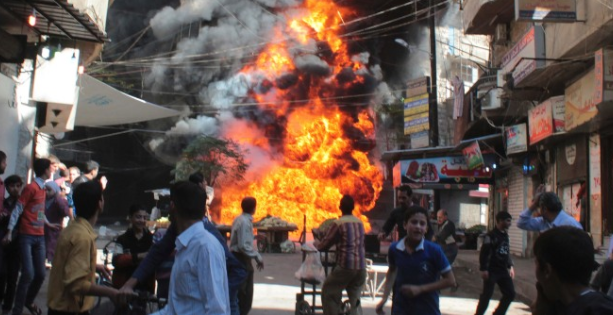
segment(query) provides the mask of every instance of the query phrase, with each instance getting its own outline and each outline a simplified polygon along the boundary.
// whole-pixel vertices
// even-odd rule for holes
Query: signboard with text
[[[429,116],[428,111],[424,113],[418,114],[410,116],[404,117],[404,135],[408,135],[426,130],[429,130]]]
[[[472,170],[468,166],[464,156],[450,156],[446,157],[404,160],[400,161],[401,169],[400,167],[402,182],[405,183],[473,183],[478,179],[492,179],[492,169],[488,168],[483,165]],[[491,155],[484,155],[485,163],[489,165],[493,163],[495,158]]]
[[[573,22],[577,20],[577,5],[576,0],[515,0],[515,14],[516,20],[540,22]]]
[[[404,99],[404,116],[409,116],[426,112],[428,112],[429,108],[429,94],[424,94]]]
[[[560,96],[556,96],[552,97],[547,101],[550,101],[552,109],[554,125],[554,133],[564,132],[566,131],[565,114],[565,99],[564,94]]]
[[[551,104],[548,100],[529,110],[529,116],[528,114],[529,124],[529,142],[531,145],[536,143],[548,137],[553,134],[553,117]]]
[[[505,128],[505,133],[507,153],[508,154],[518,153],[527,151],[527,143],[526,124],[521,124],[517,125],[510,126]]]
[[[527,33],[518,40],[515,44],[505,55],[502,60],[501,67],[502,74],[511,73],[515,85],[519,84],[524,79],[536,69],[545,66],[545,46],[544,29],[540,26],[535,25],[530,28]]]
[[[479,142],[475,141],[462,150],[464,156],[469,169],[473,170],[483,166],[484,162],[482,154],[480,149]]]
[[[594,99],[595,93],[595,70],[593,69],[580,79],[565,89],[565,114],[566,130],[571,130],[579,126],[595,117],[597,113],[596,103]]]
[[[423,77],[413,80],[407,82],[406,97],[409,98],[414,96],[421,95],[428,93],[429,93],[429,88],[430,82],[429,77]]]

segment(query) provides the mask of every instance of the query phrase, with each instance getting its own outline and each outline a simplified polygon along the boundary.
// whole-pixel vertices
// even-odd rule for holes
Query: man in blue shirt
[[[170,289],[168,305],[155,315],[185,315],[192,314],[221,315],[230,315],[230,305],[226,272],[226,260],[223,248],[211,233],[207,232],[202,223],[202,211],[206,203],[206,194],[204,190],[195,184],[183,181],[175,183],[171,189],[171,214],[179,234],[175,242],[177,250],[171,276]]]
[[[570,226],[582,229],[582,225],[564,211],[563,211],[561,202],[556,194],[552,192],[544,192],[544,186],[542,185],[537,188],[537,192],[530,206],[520,214],[517,224],[517,227],[523,230],[542,232],[550,229],[554,227],[565,226]],[[540,207],[540,216],[536,217],[533,217],[533,213]]]
[[[139,283],[143,282],[155,272],[156,268],[162,264],[171,254],[175,247],[175,242],[178,233],[175,224],[171,224],[161,240],[153,245],[146,256],[132,276],[121,289],[122,297],[127,298],[132,295],[134,287]],[[226,266],[232,315],[239,315],[237,295],[240,287],[247,277],[247,272],[242,263],[230,252],[225,239],[220,233],[213,223],[208,220],[205,215],[202,219],[203,226],[206,230],[213,235],[222,246],[226,257]]]
[[[426,210],[418,206],[412,206],[407,211],[404,224],[407,231],[407,236],[390,246],[388,256],[389,268],[386,278],[384,297],[376,307],[377,314],[383,314],[383,308],[393,284],[394,293],[392,311],[393,315],[417,314],[422,315],[440,315],[438,291],[453,286],[455,282],[455,278],[448,261],[439,245],[424,239],[427,227],[428,215]]]

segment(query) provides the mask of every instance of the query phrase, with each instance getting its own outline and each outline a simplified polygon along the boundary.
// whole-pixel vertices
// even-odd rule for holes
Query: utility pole
[[[430,38],[430,49],[431,87],[430,92],[429,113],[430,135],[430,143],[433,148],[439,145],[438,107],[437,80],[437,65],[436,42],[436,31],[435,10],[430,0],[429,22]]]
[[[435,10],[432,3],[432,0],[429,1],[430,8],[429,12],[430,16],[428,20],[429,21],[430,37],[431,85],[429,108],[430,136],[430,141],[431,147],[437,147],[439,143],[438,108],[437,77],[437,64],[436,41],[436,29]],[[433,196],[433,206],[435,211],[441,208],[440,201],[440,193],[436,190]]]

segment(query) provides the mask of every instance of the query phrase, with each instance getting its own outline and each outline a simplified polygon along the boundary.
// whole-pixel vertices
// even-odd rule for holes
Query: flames
[[[374,128],[372,116],[367,106],[343,105],[334,102],[343,91],[364,83],[364,77],[358,73],[366,68],[362,61],[349,55],[347,46],[338,34],[344,24],[343,17],[352,16],[353,12],[330,1],[306,0],[304,4],[305,10],[288,14],[286,26],[275,30],[275,41],[267,45],[252,64],[242,69],[241,74],[251,77],[265,77],[266,89],[249,95],[259,104],[258,109],[272,114],[277,125],[282,125],[284,130],[274,132],[256,122],[227,127],[223,136],[232,139],[245,148],[255,148],[267,153],[267,165],[261,166],[262,161],[248,160],[252,168],[260,169],[259,174],[246,174],[247,182],[231,187],[222,187],[220,222],[228,224],[241,213],[240,204],[242,197],[254,196],[259,204],[254,219],[258,220],[267,215],[278,216],[301,227],[304,213],[306,214],[309,228],[318,226],[322,221],[340,216],[338,206],[343,193],[354,197],[356,204],[354,214],[361,218],[369,230],[368,220],[363,214],[373,208],[382,188],[383,177],[378,168],[370,162],[368,152],[373,148]],[[329,69],[328,73],[320,73],[316,75],[299,70],[295,60],[302,56],[294,50],[297,45],[304,45],[315,42],[322,51],[317,54]],[[284,77],[294,78],[290,87],[283,87],[279,80]],[[338,80],[338,74],[348,72],[350,79]]]

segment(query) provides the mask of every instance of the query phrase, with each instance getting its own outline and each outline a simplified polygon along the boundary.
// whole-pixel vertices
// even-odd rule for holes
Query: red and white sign
[[[536,143],[548,137],[553,134],[553,116],[552,111],[551,102],[545,101],[529,111],[529,142],[531,145]]]
[[[524,36],[520,38],[510,50],[506,54],[502,59],[501,70],[503,74],[512,73],[515,86],[519,83],[536,69],[546,66],[544,58],[546,57],[544,31],[542,26],[533,26]]]

